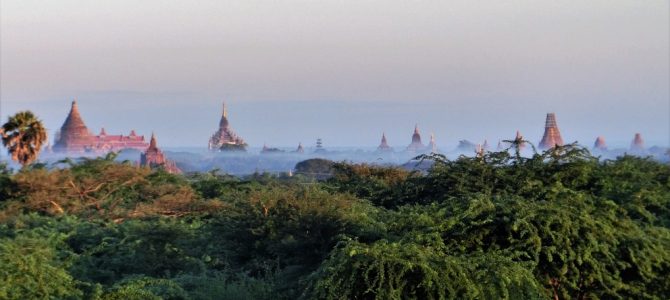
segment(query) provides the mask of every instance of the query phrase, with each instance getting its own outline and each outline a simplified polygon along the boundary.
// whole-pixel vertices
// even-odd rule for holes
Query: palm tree
[[[42,146],[47,140],[47,133],[41,121],[30,111],[22,111],[9,118],[7,123],[0,127],[0,134],[2,137],[2,143],[7,149],[13,160],[17,161],[24,166],[29,164],[37,158]]]

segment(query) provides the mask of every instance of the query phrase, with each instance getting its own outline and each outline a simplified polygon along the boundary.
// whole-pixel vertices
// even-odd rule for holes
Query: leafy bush
[[[181,176],[112,161],[114,156],[62,163],[66,168],[54,169],[34,164],[13,175],[0,166],[0,247],[0,298],[19,299],[313,299],[590,299],[603,298],[670,299],[670,195],[670,166],[650,159],[628,156],[602,162],[581,148],[569,145],[527,157],[505,151],[449,160],[439,155],[421,156],[434,162],[428,173],[412,173],[396,168],[313,160],[300,163],[297,171],[326,174],[321,178],[259,174],[239,178],[213,172]]]

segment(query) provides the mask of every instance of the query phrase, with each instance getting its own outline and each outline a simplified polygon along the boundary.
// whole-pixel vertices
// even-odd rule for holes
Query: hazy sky
[[[77,97],[84,120],[94,133],[104,126],[108,133],[128,133],[132,128],[145,135],[155,130],[162,146],[205,146],[218,124],[222,100],[228,101],[231,125],[252,145],[294,146],[300,141],[309,146],[321,136],[326,146],[376,146],[384,130],[393,146],[408,145],[415,122],[426,138],[433,131],[441,148],[451,149],[461,139],[494,143],[501,138],[511,138],[517,128],[529,139],[537,142],[542,136],[545,112],[555,112],[565,140],[592,143],[601,134],[611,143],[629,144],[635,132],[641,132],[649,144],[668,144],[670,139],[669,0],[631,1],[365,1],[273,1],[269,0],[207,1],[0,0],[0,91],[3,119],[19,110],[31,109],[41,117],[52,134],[63,124],[71,99]]]

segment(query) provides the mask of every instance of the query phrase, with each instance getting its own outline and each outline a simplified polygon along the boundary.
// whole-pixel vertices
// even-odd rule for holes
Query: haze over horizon
[[[6,1],[0,0],[0,93],[2,121],[18,110],[32,109],[47,125],[50,143],[63,122],[75,97],[87,126],[96,133],[104,126],[109,134],[127,134],[132,129],[147,136],[156,131],[161,146],[206,146],[209,136],[216,130],[224,99],[228,104],[231,126],[252,146],[295,146],[300,142],[310,147],[319,136],[327,146],[376,146],[384,131],[393,147],[407,146],[415,123],[419,126],[426,142],[433,131],[439,145],[449,151],[462,139],[495,144],[498,139],[511,138],[517,129],[535,143],[542,135],[546,112],[555,112],[565,141],[591,145],[598,135],[604,135],[609,144],[626,146],[639,131],[650,146],[670,144],[670,4],[666,1],[570,1],[552,2],[518,1],[511,2],[457,1],[390,2],[384,1],[200,1],[195,4],[178,1]]]

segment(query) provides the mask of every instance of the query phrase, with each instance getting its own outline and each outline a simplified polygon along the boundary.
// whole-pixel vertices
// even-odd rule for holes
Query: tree
[[[22,111],[9,118],[8,122],[3,125],[0,129],[3,144],[7,149],[13,160],[17,161],[24,166],[28,165],[36,159],[40,151],[42,146],[47,140],[47,133],[41,121],[30,111]]]
[[[330,178],[332,174],[334,163],[330,160],[318,158],[314,158],[299,162],[295,167],[295,173],[304,175],[311,178],[315,178],[319,180]]]

